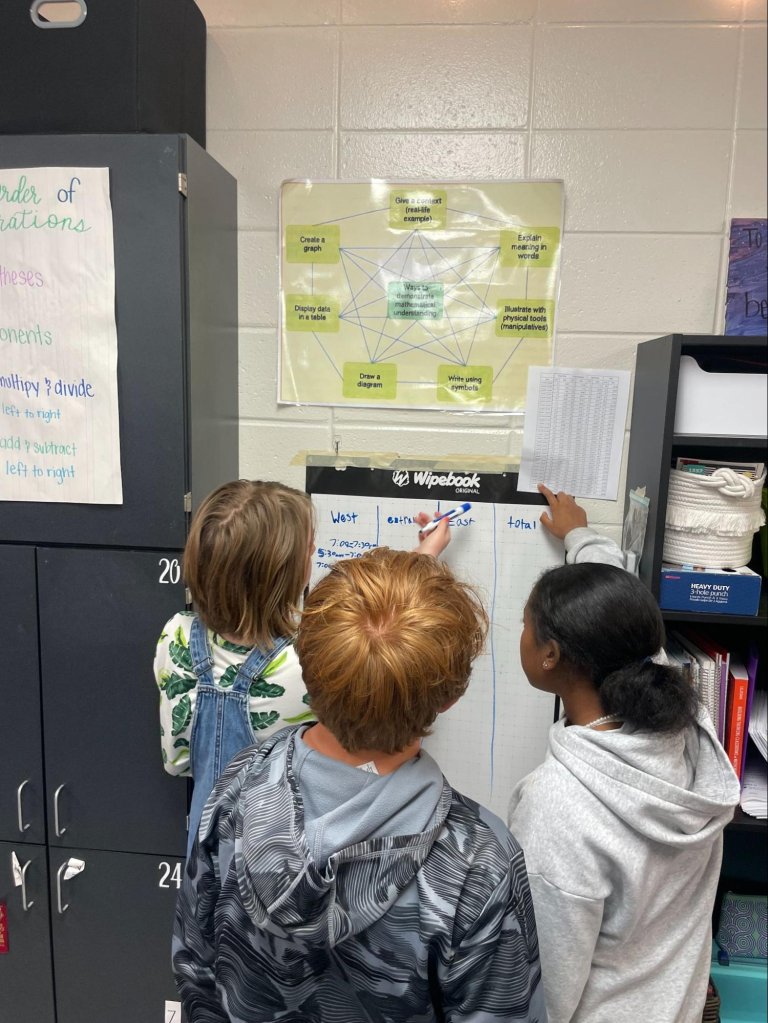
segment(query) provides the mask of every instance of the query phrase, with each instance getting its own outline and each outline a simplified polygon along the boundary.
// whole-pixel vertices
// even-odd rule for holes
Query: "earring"
[[[549,666],[547,662],[543,662],[542,666],[544,670],[549,670]]]

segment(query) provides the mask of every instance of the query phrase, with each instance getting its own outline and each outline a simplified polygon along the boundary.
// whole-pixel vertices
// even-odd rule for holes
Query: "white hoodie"
[[[639,731],[626,724],[617,730],[599,731],[558,722],[551,728],[546,761],[514,789],[508,823],[524,849],[536,916],[549,1023],[700,1023],[706,994],[711,942],[711,915],[722,856],[722,832],[739,798],[739,783],[704,711],[695,725],[675,735]]]

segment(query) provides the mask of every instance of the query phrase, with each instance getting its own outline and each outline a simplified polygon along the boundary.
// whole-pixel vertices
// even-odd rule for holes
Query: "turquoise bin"
[[[711,970],[711,975],[720,996],[720,1023],[765,1023],[768,1018],[768,966],[765,961],[731,959],[729,966],[721,965],[717,960],[717,945],[713,943]]]

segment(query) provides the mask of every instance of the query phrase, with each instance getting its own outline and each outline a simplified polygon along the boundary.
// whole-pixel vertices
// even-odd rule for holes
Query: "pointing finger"
[[[541,482],[538,486],[539,492],[544,496],[550,506],[553,506],[556,498],[552,491]]]

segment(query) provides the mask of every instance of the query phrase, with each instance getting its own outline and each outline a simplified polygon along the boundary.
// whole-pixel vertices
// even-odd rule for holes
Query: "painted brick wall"
[[[313,449],[388,451],[410,454],[519,454],[522,434],[521,417],[290,407],[276,405],[278,286],[277,202],[280,182],[285,178],[350,179],[393,176],[403,179],[557,177],[566,181],[566,215],[556,363],[567,366],[632,368],[637,342],[669,332],[721,332],[730,218],[766,215],[766,0],[197,0],[209,25],[208,78],[209,151],[239,179],[241,473],[302,485],[303,470],[289,464],[298,450]],[[617,503],[590,502],[589,516],[618,536],[624,497]]]

